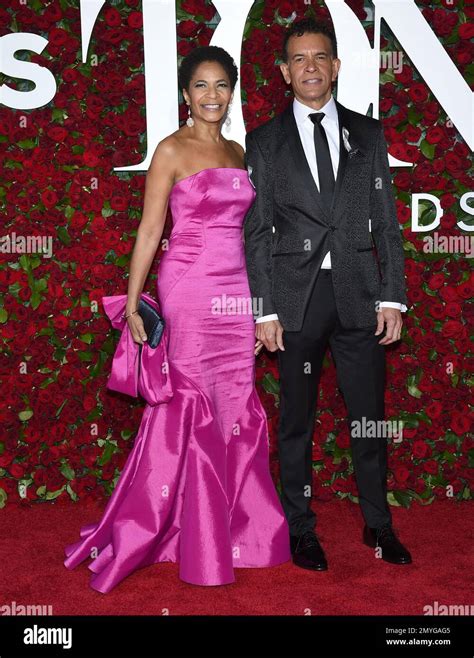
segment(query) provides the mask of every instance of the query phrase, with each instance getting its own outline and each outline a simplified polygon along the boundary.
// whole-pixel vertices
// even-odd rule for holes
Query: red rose
[[[469,416],[469,412],[462,414],[463,413],[454,412],[451,417],[451,428],[459,437],[469,432],[471,427],[472,421],[471,417]]]
[[[344,449],[348,449],[350,446],[350,441],[349,432],[345,430],[339,432],[336,438],[336,443],[339,448]]]
[[[444,130],[439,126],[434,126],[429,129],[426,134],[426,139],[428,143],[434,144],[439,142],[445,135]]]
[[[399,484],[403,484],[407,481],[410,474],[410,473],[407,467],[403,465],[399,465],[401,466],[396,466],[394,470],[394,475],[395,479]]]
[[[129,14],[127,18],[127,22],[130,28],[136,29],[137,28],[141,28],[143,24],[143,21],[142,12],[138,11],[134,11]]]
[[[402,71],[395,74],[397,80],[399,81],[406,86],[412,81],[413,74],[412,69],[411,67],[405,64],[402,68]]]
[[[436,401],[433,401],[425,407],[425,410],[427,414],[432,420],[436,419],[440,417],[443,410],[443,408],[442,404]]]
[[[178,25],[177,30],[178,36],[182,38],[189,38],[194,37],[197,33],[199,29],[199,24],[194,21],[190,20],[181,21]]]
[[[474,36],[474,24],[469,22],[466,22],[461,24],[458,29],[459,38],[469,40],[473,38]]]
[[[24,464],[14,463],[8,467],[9,472],[11,476],[17,479],[22,479],[25,475],[26,469]]]
[[[442,331],[442,335],[447,338],[454,338],[461,337],[465,333],[465,329],[461,322],[454,320],[448,320],[443,326]]]
[[[427,455],[429,450],[429,446],[422,440],[418,440],[413,443],[412,450],[413,454],[416,459],[424,459]]]
[[[429,460],[425,462],[424,461],[423,467],[424,471],[432,475],[434,475],[438,473],[439,467],[438,463],[434,460]]]
[[[409,95],[411,99],[414,103],[421,103],[425,101],[428,97],[428,90],[425,84],[421,83],[416,83],[411,85],[408,91]]]
[[[450,317],[455,318],[461,315],[462,313],[462,307],[459,303],[455,302],[449,302],[446,306],[446,314]]]
[[[120,14],[115,7],[108,7],[105,11],[104,15],[105,21],[109,26],[113,27],[117,27],[121,25],[121,19]]]
[[[194,49],[192,43],[189,41],[183,39],[179,39],[178,42],[177,46],[178,54],[179,56],[183,57],[187,55]],[[183,108],[185,112],[187,116],[187,106],[184,105]]]
[[[67,31],[61,28],[52,27],[49,31],[48,35],[49,43],[48,50],[51,45],[53,46],[60,47],[64,45],[69,39],[69,35]]]
[[[58,143],[64,141],[68,135],[68,131],[60,126],[51,126],[47,132],[49,138]]]
[[[440,288],[444,285],[445,281],[445,277],[444,274],[440,273],[436,273],[431,276],[428,281],[428,285],[432,290],[436,290]]]
[[[280,5],[279,4],[278,11],[279,15],[283,18],[288,18],[293,14],[294,10],[294,3],[290,2],[287,0],[283,0]]]
[[[205,2],[202,0],[181,0],[181,9],[185,12],[191,15],[196,18],[198,14],[202,14],[203,10],[205,6]]]
[[[462,283],[458,286],[457,291],[460,297],[465,300],[470,299],[474,296],[474,282],[471,274],[471,280],[468,280]]]

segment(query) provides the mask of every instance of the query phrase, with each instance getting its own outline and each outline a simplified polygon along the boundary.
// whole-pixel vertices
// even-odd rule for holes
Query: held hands
[[[383,331],[386,324],[386,334],[383,339],[378,342],[382,345],[387,345],[400,339],[401,335],[401,331],[403,323],[401,311],[397,309],[388,307],[381,307],[377,313],[377,327],[375,335],[380,335]]]
[[[273,352],[279,349],[284,351],[283,340],[283,328],[278,320],[271,320],[271,321],[259,323],[256,324],[256,337],[257,339],[255,347],[255,354],[257,354],[264,345],[269,351]]]

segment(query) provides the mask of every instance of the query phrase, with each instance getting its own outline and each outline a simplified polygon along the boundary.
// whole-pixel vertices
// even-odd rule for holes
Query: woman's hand
[[[138,313],[134,313],[134,314],[128,317],[127,320],[128,325],[134,341],[139,344],[143,345],[147,338],[146,332],[145,332],[142,318]]]
[[[261,350],[263,346],[263,344],[261,340],[257,340],[255,344],[255,353],[254,351],[255,356],[257,356]]]

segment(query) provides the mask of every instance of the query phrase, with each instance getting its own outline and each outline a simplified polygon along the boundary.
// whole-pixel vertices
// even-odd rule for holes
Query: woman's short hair
[[[188,91],[191,80],[198,66],[204,62],[216,62],[220,64],[226,72],[229,78],[232,90],[234,89],[238,78],[238,69],[233,59],[227,51],[220,47],[216,46],[203,46],[196,48],[184,57],[179,68],[178,79],[181,88]]]

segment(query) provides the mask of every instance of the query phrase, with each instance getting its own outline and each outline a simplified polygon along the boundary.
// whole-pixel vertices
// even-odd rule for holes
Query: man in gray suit
[[[289,27],[284,39],[282,73],[294,93],[294,100],[281,114],[246,135],[246,162],[257,196],[245,220],[245,246],[250,289],[263,311],[256,319],[256,337],[271,351],[278,351],[280,378],[280,416],[278,439],[283,506],[289,525],[293,562],[304,569],[327,570],[327,559],[314,531],[316,516],[311,508],[312,446],[318,386],[325,349],[329,343],[336,366],[338,382],[346,404],[350,429],[367,427],[384,420],[385,346],[400,339],[403,312],[407,310],[402,243],[393,195],[386,146],[381,122],[347,109],[334,99],[331,91],[340,67],[335,36],[331,28],[308,18]],[[362,514],[365,520],[363,540],[366,545],[380,548],[382,559],[397,564],[409,564],[412,558],[393,531],[386,486],[387,456],[386,434],[370,437],[351,432],[351,448]]]

